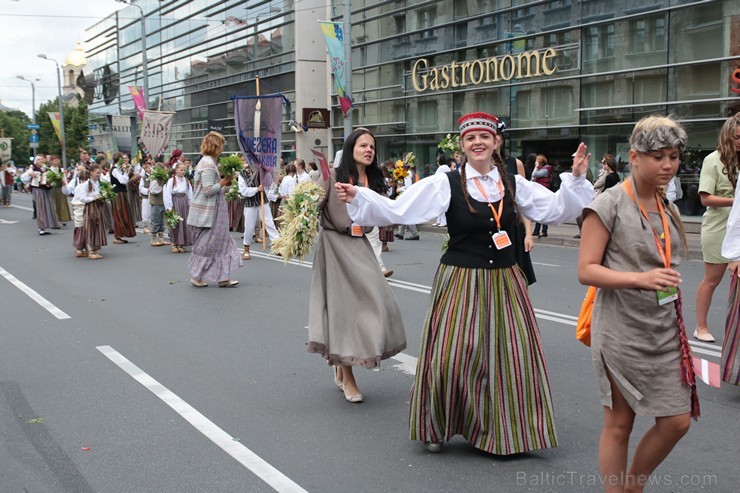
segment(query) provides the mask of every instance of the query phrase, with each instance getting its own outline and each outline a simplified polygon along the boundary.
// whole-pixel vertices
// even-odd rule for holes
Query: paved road
[[[365,403],[347,404],[332,383],[331,371],[319,357],[305,352],[310,264],[284,266],[280,260],[258,252],[234,277],[242,282],[236,289],[194,288],[187,283],[187,256],[152,247],[142,235],[127,245],[112,245],[103,249],[104,260],[75,259],[71,245],[71,225],[46,237],[37,237],[28,196],[15,194],[15,208],[0,210],[0,435],[0,492],[103,492],[420,491],[598,491],[596,454],[601,413],[588,350],[573,339],[573,323],[585,289],[576,282],[575,269],[577,249],[539,245],[533,255],[539,280],[531,289],[550,369],[560,447],[504,459],[479,452],[458,438],[434,456],[407,438],[408,401],[428,292],[440,252],[441,235],[423,234],[421,241],[393,243],[384,260],[395,272],[391,282],[403,309],[410,348],[375,371],[356,372]],[[738,491],[737,455],[740,438],[740,389],[713,389],[701,383],[702,417],[658,471],[656,491]],[[683,265],[686,323],[693,328],[694,292],[702,274],[702,263],[691,260]],[[721,337],[727,281],[719,289],[709,318],[715,335]],[[718,363],[719,345],[694,345],[697,354]],[[649,419],[638,419],[636,436],[648,429]]]

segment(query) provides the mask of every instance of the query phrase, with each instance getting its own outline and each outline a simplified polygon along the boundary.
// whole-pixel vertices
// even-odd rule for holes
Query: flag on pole
[[[139,119],[143,120],[144,116],[143,115],[144,109],[145,111],[147,107],[145,97],[141,88],[134,86],[129,86],[128,88],[135,106],[139,115]]]
[[[268,94],[270,95],[250,96],[246,97],[236,96],[232,97],[235,103],[235,118],[237,138],[240,147],[248,161],[252,165],[259,171],[262,183],[267,189],[273,181],[273,172],[278,171],[278,164],[281,150],[282,112],[283,96],[279,94]],[[255,114],[259,115],[258,129],[255,124]],[[259,112],[256,107],[259,102]]]
[[[720,388],[720,368],[719,364],[710,362],[707,360],[692,356],[695,375],[706,384],[715,387]]]
[[[331,61],[332,69],[334,73],[340,105],[344,116],[348,115],[353,105],[350,95],[346,94],[345,66],[347,62],[345,57],[344,36],[341,23],[326,21],[319,21],[322,31],[324,35]]]
[[[60,142],[62,141],[61,131],[60,124],[60,116],[58,112],[48,112],[48,115],[51,121],[53,127]]]
[[[145,110],[143,112],[142,127],[140,139],[147,153],[155,157],[163,153],[169,143],[174,112],[161,112]]]
[[[327,156],[322,152],[315,149],[311,149],[311,151],[319,160],[319,168],[321,172],[323,181],[328,181],[330,176],[330,172],[328,164]]]

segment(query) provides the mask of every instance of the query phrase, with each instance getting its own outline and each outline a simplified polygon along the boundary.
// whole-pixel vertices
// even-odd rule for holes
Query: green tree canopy
[[[78,106],[74,107],[64,104],[63,108],[64,112],[65,137],[68,163],[78,160],[80,146],[87,148],[88,124],[88,108],[86,102],[78,97]],[[37,122],[40,126],[39,133],[40,140],[39,153],[61,156],[61,144],[52,125],[49,113],[58,113],[58,97],[41,105],[37,114]]]

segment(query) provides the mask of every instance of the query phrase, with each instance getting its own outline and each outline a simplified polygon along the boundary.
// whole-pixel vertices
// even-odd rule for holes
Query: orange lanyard
[[[489,199],[488,195],[479,181],[478,177],[474,177],[473,180],[479,190],[490,208],[494,217],[499,231],[501,230],[501,224],[500,219],[502,214],[503,208],[503,201],[504,191],[503,186],[500,180],[498,182],[498,186],[501,196],[498,207],[498,212],[493,206]]]
[[[651,228],[653,233],[656,246],[666,268],[670,268],[671,252],[671,241],[667,218],[663,205],[659,199],[657,192],[655,196],[657,207],[661,217],[664,234],[665,245],[660,241],[660,237],[650,221],[647,213],[641,204],[637,200],[631,186],[631,180],[628,179],[622,184],[632,199],[638,206],[643,216],[647,221]]]

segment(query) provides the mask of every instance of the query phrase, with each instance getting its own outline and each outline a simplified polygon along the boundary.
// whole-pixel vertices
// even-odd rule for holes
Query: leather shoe
[[[347,393],[347,389],[343,385],[342,389],[345,397],[345,400],[351,403],[362,403],[363,401],[363,397],[361,393],[359,393],[351,395]]]
[[[219,282],[219,287],[224,287],[228,288],[237,286],[239,283],[239,281],[233,280],[229,280],[224,282]]]
[[[394,272],[393,270],[386,270],[382,272],[385,278],[387,278],[392,276]]]
[[[705,335],[700,335],[697,330],[695,330],[693,335],[695,339],[705,342],[715,342],[715,338],[709,333],[703,334]]]
[[[198,287],[205,287],[208,285],[206,284],[208,283],[199,281],[192,279],[191,278],[190,282],[193,286]]]

